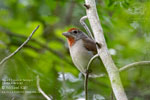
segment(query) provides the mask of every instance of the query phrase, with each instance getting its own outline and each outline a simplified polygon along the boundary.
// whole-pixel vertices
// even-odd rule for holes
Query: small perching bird
[[[91,58],[96,54],[97,54],[96,43],[83,32],[80,30],[76,28],[72,28],[68,30],[69,31],[63,33],[63,35],[67,38],[69,47],[70,54],[73,62],[76,67],[77,67],[79,71],[83,73],[85,76],[87,71],[87,66]],[[91,77],[100,77],[100,76],[104,75],[105,69],[103,64],[99,58],[95,58],[92,62],[88,70],[90,78]]]

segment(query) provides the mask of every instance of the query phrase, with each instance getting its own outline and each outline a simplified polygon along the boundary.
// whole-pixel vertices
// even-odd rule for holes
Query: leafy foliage
[[[46,100],[41,94],[37,93],[36,79],[36,76],[39,75],[41,80],[40,83],[41,87],[48,95],[53,97],[54,100],[72,100],[84,98],[83,80],[82,76],[72,63],[68,50],[65,38],[62,36],[62,32],[66,31],[71,27],[77,27],[85,31],[79,22],[80,18],[86,14],[85,10],[83,6],[84,2],[83,0],[71,0],[73,1],[65,0],[0,0],[0,59],[2,59],[9,54],[15,50],[18,46],[22,44],[32,31],[39,23],[40,27],[35,34],[32,39],[21,51],[8,61],[4,66],[0,66],[0,80],[1,78],[0,87],[0,99],[5,100],[15,98],[15,100]],[[147,0],[97,0],[97,8],[107,43],[108,47],[110,50],[113,58],[118,68],[130,63],[137,61],[146,60],[150,60],[150,52],[149,54],[150,46],[150,31],[149,27],[150,17],[150,2]],[[130,100],[148,100],[150,97],[150,93],[149,89],[150,85],[149,72],[150,68],[143,66],[139,66],[139,67],[122,72],[121,73],[122,82],[123,82],[125,90]],[[99,100],[110,99],[111,95],[111,88],[109,80],[107,77],[100,78],[90,79],[89,84],[89,94],[90,100]],[[33,81],[25,83],[24,84],[28,86],[27,90],[32,90],[36,91],[36,93],[2,93],[3,89],[1,88],[4,86],[3,81],[5,79],[29,79]],[[9,84],[8,86],[17,86]]]

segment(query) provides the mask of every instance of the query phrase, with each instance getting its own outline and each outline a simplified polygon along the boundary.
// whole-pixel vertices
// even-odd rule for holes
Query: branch
[[[89,74],[89,70],[88,70],[93,60],[99,56],[98,54],[97,54],[93,56],[88,63],[85,76],[84,84],[85,96],[85,100],[88,100],[88,80]]]
[[[119,72],[121,72],[128,69],[133,67],[145,65],[149,65],[150,67],[150,61],[138,61],[140,62],[135,62],[124,66],[119,69]]]
[[[97,49],[98,53],[106,69],[110,80],[111,81],[111,85],[115,96],[117,100],[128,100],[123,88],[119,73],[119,71],[113,61],[110,54],[109,54],[105,40],[103,33],[103,32],[100,22],[97,12],[95,1],[96,0],[85,0],[86,4],[85,3],[87,15],[92,29],[94,34],[95,40],[98,44],[101,44],[101,48],[96,47],[98,48]]]
[[[84,83],[85,99],[86,100],[88,100],[88,83],[89,71],[88,70],[92,62],[95,58],[99,56],[98,54],[97,54],[93,56],[88,63],[85,76]],[[81,25],[84,27],[90,37],[95,41],[95,40],[91,32],[85,22],[84,23],[85,19],[89,18],[87,16],[83,16],[80,20]]]
[[[88,80],[89,74],[88,69],[85,75],[84,85],[85,95],[85,100],[88,100]]]
[[[60,59],[64,59],[62,60],[71,65],[72,65],[72,63],[68,61],[69,60],[60,53],[61,52],[56,51],[44,44],[40,42],[35,39],[30,38],[32,39],[29,40],[37,44],[41,47],[46,49]],[[1,27],[0,26],[0,31],[2,31],[6,33],[8,35],[17,37],[25,39],[28,38],[26,36],[14,33]],[[28,46],[28,45],[27,44],[27,46]]]
[[[39,27],[39,24],[33,31],[23,44],[19,47],[12,53],[8,56],[1,60],[0,65],[1,65],[13,56],[23,48],[23,46],[27,44],[33,35]]]
[[[97,54],[93,56],[88,63],[87,67],[87,71],[88,70],[93,60],[99,56],[98,54]]]
[[[91,32],[88,27],[84,21],[84,20],[88,18],[87,16],[83,16],[80,20],[81,25],[83,26],[91,38],[94,40],[94,38]]]
[[[27,44],[27,45],[24,46],[24,48],[28,48],[35,51],[36,52],[40,53],[42,50],[41,48],[38,48]],[[21,45],[19,45],[14,43],[11,43],[7,46],[11,47],[9,46],[17,46],[17,47]]]
[[[40,80],[38,75],[37,77],[37,87],[39,92],[48,100],[52,100],[53,99],[48,96],[46,94],[40,87]]]

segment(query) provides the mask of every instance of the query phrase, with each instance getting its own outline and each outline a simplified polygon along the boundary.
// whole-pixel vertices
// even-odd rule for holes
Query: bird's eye
[[[74,30],[73,33],[77,34],[77,30]]]

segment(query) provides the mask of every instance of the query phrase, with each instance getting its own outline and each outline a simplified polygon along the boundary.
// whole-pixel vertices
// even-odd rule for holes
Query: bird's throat
[[[70,47],[75,43],[75,39],[72,37],[68,37],[68,42]]]

